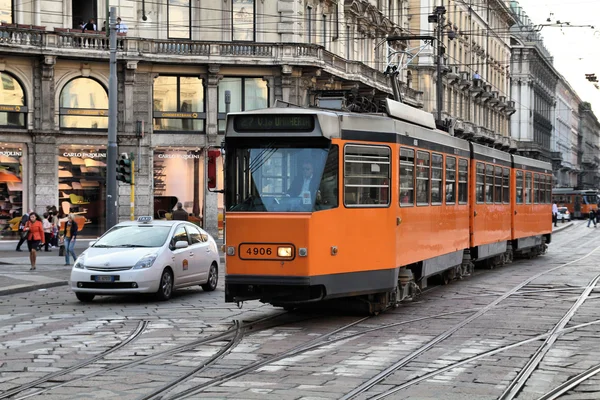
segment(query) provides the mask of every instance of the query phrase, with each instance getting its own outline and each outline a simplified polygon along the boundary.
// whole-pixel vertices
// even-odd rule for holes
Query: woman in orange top
[[[39,216],[35,213],[30,213],[29,218],[25,226],[24,231],[28,231],[27,240],[29,250],[30,254],[30,260],[31,266],[30,270],[35,270],[36,266],[37,250],[40,245],[45,243],[45,237],[41,220]]]

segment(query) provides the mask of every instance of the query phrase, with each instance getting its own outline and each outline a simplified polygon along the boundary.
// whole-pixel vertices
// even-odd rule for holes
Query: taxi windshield
[[[92,247],[97,248],[150,248],[163,246],[167,240],[171,227],[169,226],[143,225],[126,225],[124,226],[115,226],[99,239]]]
[[[232,148],[226,161],[227,187],[227,211],[262,212],[311,212],[338,207],[338,147],[327,143],[323,146],[286,145],[282,143],[264,142]]]

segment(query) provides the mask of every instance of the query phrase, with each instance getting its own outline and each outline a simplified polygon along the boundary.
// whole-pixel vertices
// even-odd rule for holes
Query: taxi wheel
[[[218,281],[218,269],[216,263],[213,263],[211,266],[209,271],[207,283],[202,285],[201,286],[203,290],[209,292],[209,291],[213,291],[216,289]]]
[[[159,288],[156,294],[159,299],[163,301],[168,300],[171,298],[173,291],[173,274],[169,269],[165,269],[162,274],[160,283]]]
[[[89,293],[85,293],[78,292],[76,295],[77,299],[81,302],[87,303],[88,302],[92,302],[95,296],[94,294]]]

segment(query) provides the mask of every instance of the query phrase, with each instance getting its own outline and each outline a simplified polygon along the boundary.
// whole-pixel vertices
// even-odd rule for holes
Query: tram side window
[[[499,204],[503,203],[502,202],[502,168],[497,166],[495,168],[495,178],[494,199],[494,203]]]
[[[442,201],[442,185],[443,163],[443,155],[434,153],[432,154],[431,177],[431,203],[434,205],[441,205]]]
[[[521,171],[517,171],[516,174],[516,203],[518,204],[522,204],[524,203],[523,194],[523,172]]]
[[[540,189],[540,178],[539,174],[536,173],[532,176],[534,176],[533,185],[533,200],[534,204],[538,204],[540,201],[539,191]]]
[[[484,189],[485,183],[485,164],[481,163],[476,163],[476,199],[477,203],[484,203],[485,199]]]
[[[552,183],[552,177],[553,176],[549,175],[547,177],[547,186],[546,197],[546,201],[549,205],[551,203]]]
[[[422,151],[417,151],[417,167],[416,190],[416,195],[417,205],[428,205],[430,192],[429,181],[430,159],[430,153]]]
[[[486,203],[490,204],[493,203],[493,194],[494,172],[494,166],[492,165],[486,164],[486,177],[485,198]]]
[[[526,178],[525,197],[525,203],[527,204],[531,204],[532,202],[531,190],[532,188],[532,175],[529,171],[526,174]]]
[[[510,169],[508,168],[503,168],[503,182],[502,186],[503,190],[503,203],[507,204],[510,203]]]
[[[456,198],[456,158],[447,156],[446,159],[446,165],[445,188],[445,200],[446,204],[455,204]]]
[[[459,159],[459,172],[458,176],[459,180],[458,194],[459,204],[468,204],[468,161],[465,159]]]
[[[344,184],[345,188],[344,199],[346,206],[380,207],[389,205],[390,171],[391,152],[389,147],[383,146],[373,146],[345,145],[344,170]]]
[[[405,148],[401,148],[400,153],[400,190],[399,197],[401,206],[405,207],[414,205],[414,173],[415,171],[414,166],[415,162],[414,155],[414,150]]]

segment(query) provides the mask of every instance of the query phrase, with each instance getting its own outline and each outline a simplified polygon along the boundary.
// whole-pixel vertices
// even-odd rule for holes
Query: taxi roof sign
[[[152,222],[153,218],[152,216],[141,216],[137,218],[137,221],[141,223],[147,223]]]

